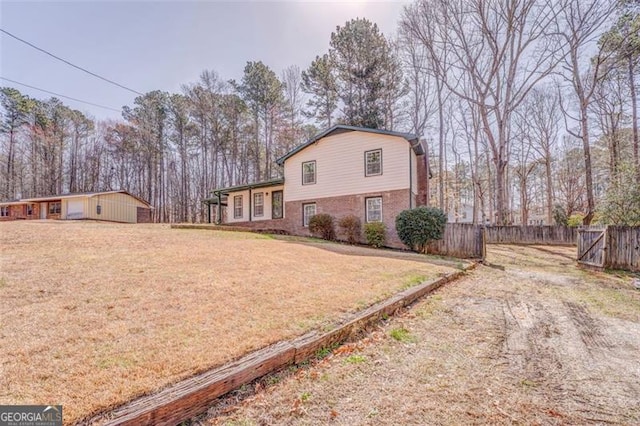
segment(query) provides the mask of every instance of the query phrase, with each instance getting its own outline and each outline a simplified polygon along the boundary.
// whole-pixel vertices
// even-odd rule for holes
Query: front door
[[[40,202],[40,219],[46,219],[47,217],[47,209],[48,207],[46,202],[42,202],[41,204]]]
[[[279,219],[283,218],[283,191],[272,191],[272,219]]]

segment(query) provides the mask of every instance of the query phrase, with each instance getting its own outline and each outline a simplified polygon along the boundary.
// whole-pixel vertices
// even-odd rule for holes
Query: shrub
[[[568,218],[565,210],[560,204],[556,204],[553,209],[553,218],[556,225],[558,225],[567,226],[568,220]]]
[[[364,233],[368,244],[374,247],[378,248],[384,246],[386,239],[386,227],[384,223],[380,222],[373,222],[364,224]]]
[[[444,231],[444,227],[447,221],[447,217],[443,211],[437,208],[423,206],[412,209],[402,211],[396,218],[396,228],[400,240],[412,250],[419,252],[424,252],[426,247],[430,241],[442,239]]]
[[[342,233],[345,234],[348,243],[352,244],[356,244],[360,240],[361,232],[361,224],[360,220],[357,216],[353,215],[349,215],[340,219],[338,225]]]
[[[626,164],[621,167],[619,178],[612,181],[607,189],[604,199],[599,209],[596,213],[599,219],[594,218],[593,223],[599,220],[602,224],[607,224],[633,226],[640,226],[640,186],[634,177],[635,172],[635,168],[630,165]]]
[[[327,240],[335,240],[335,231],[333,217],[328,214],[316,214],[310,218],[309,223],[309,229],[312,234],[317,237]]]
[[[570,227],[579,227],[579,226],[583,225],[584,215],[579,213],[577,213],[570,216],[567,221],[567,225]]]

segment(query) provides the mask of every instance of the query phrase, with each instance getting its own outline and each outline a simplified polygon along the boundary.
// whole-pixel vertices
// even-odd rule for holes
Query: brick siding
[[[421,206],[427,204],[427,188],[428,172],[426,162],[426,156],[417,156],[417,180],[418,182],[416,206]]]
[[[335,197],[285,202],[285,218],[271,220],[233,223],[234,226],[246,227],[256,230],[271,230],[284,231],[292,235],[311,236],[308,228],[303,226],[302,205],[316,202],[316,214],[325,213],[330,214],[335,219],[337,238],[345,241],[347,237],[341,234],[338,223],[341,218],[350,215],[359,217],[363,226],[366,221],[366,198],[373,197],[382,197],[382,211],[383,221],[387,228],[387,246],[397,248],[406,248],[399,239],[395,229],[395,218],[402,211],[409,208],[409,188],[406,189]],[[363,236],[361,242],[365,242]]]
[[[29,219],[39,219],[40,215],[40,203],[28,203],[33,205],[33,210],[31,215],[27,215],[27,204],[13,205],[9,206],[9,216],[0,217],[0,221],[5,221]]]

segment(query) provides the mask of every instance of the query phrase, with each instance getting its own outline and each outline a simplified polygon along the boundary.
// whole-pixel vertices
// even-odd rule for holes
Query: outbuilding
[[[48,219],[77,220],[82,219],[90,219],[129,223],[151,223],[151,204],[123,190],[117,191],[95,192],[56,195],[44,197],[30,198],[7,202],[0,202],[0,221],[17,220]]]

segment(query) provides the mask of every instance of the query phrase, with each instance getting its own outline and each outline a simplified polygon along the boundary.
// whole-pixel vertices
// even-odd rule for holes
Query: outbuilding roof
[[[417,135],[386,130],[361,127],[344,125],[336,125],[316,135],[308,141],[295,148],[276,160],[277,164],[282,166],[287,159],[308,147],[324,137],[347,132],[356,131],[399,137],[406,139],[411,145],[416,155],[423,155],[425,152],[423,147]]]

